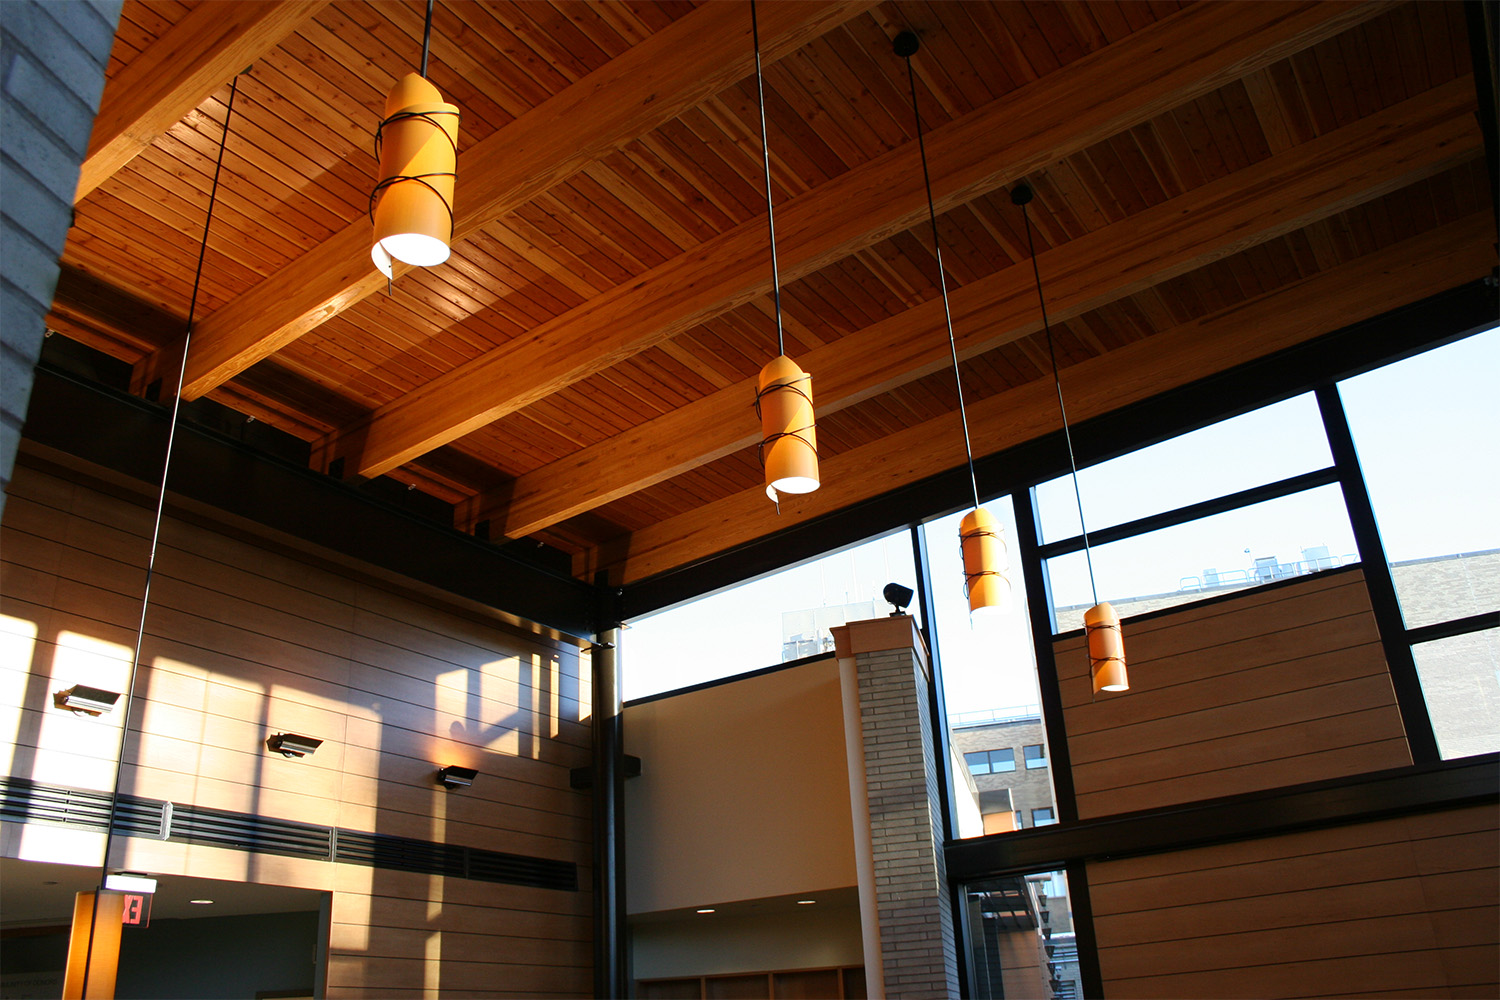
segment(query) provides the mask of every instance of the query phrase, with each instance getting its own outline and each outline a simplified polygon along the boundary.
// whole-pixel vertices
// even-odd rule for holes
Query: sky
[[[1500,392],[1500,327],[1342,383],[1340,389],[1386,550],[1393,561],[1500,547]],[[888,581],[916,587],[910,537],[905,530],[629,624],[621,643],[623,696],[629,700],[781,662],[782,612],[875,600],[877,615],[891,610],[879,595]],[[1328,466],[1332,460],[1311,393],[1081,471],[1079,485],[1090,531]],[[1325,546],[1332,557],[1358,556],[1339,488],[1333,484],[1092,550],[1100,600],[1173,592],[1212,569],[1224,574],[1253,569],[1256,556],[1296,563],[1306,548]],[[949,715],[995,710],[1037,702],[1032,646],[1019,567],[1011,565],[1014,601],[1008,613],[970,625],[964,594],[957,530],[962,511],[926,524]],[[1037,487],[1044,541],[1077,535],[1079,514],[1070,476]],[[1055,599],[1062,605],[1094,603],[1085,561],[1080,552],[1051,561],[1049,567]],[[1014,560],[1015,530],[1011,500],[1004,496],[985,505],[1003,523]]]

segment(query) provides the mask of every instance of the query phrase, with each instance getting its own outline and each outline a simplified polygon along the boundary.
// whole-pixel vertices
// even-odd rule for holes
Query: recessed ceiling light
[[[711,914],[717,911],[713,908],[700,908],[695,911],[699,914]]]
[[[211,899],[201,899],[192,899],[188,901],[190,904],[197,905],[209,905],[215,902]]]
[[[797,901],[797,905],[812,905],[816,903],[816,899],[802,899]]]

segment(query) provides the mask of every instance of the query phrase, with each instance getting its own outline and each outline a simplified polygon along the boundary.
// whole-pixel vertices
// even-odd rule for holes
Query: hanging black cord
[[[428,0],[426,8],[426,15],[420,67],[420,75],[426,78],[428,73],[428,65],[434,6],[434,0]]]
[[[762,145],[765,186],[770,235],[774,301],[778,348],[778,355],[785,355],[778,266],[776,248],[776,239],[767,136],[765,104],[763,89],[755,0],[751,0],[752,30]]]
[[[920,111],[918,104],[911,56],[919,49],[918,38],[912,32],[902,32],[895,40],[895,52],[905,58],[928,208],[929,216],[954,377],[969,474],[975,509],[979,509],[980,503],[959,367],[947,288],[945,270],[943,265]]]
[[[1031,200],[1033,192],[1029,186],[1023,183],[1017,186],[1012,193],[1012,201],[1021,207],[1026,230],[1028,251],[1032,265],[1044,329],[1060,411],[1080,522],[1080,529],[1083,540],[1092,594],[1095,606],[1099,603],[1079,483],[1077,464],[1061,388],[1059,371],[1052,337],[1048,320],[1027,206]]]
[[[176,390],[174,394],[164,461],[146,570],[140,616],[127,686],[102,860],[99,886],[94,895],[83,973],[84,992],[87,996],[95,931],[97,927],[100,897],[109,873],[110,852],[114,836],[124,758],[125,743],[129,732],[131,711],[143,646],[144,634],[165,503],[165,495],[180,409],[182,388],[211,225],[239,79],[237,74],[232,83],[200,246],[186,324]]]

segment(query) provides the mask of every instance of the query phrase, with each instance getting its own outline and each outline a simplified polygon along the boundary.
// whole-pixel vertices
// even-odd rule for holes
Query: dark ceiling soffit
[[[1311,783],[1268,792],[1258,792],[1209,801],[949,843],[945,850],[947,873],[955,883],[1014,872],[1058,870],[1071,861],[1097,861],[1178,850],[1236,840],[1274,836],[1305,829],[1370,822],[1390,817],[1500,801],[1500,755],[1491,755]]]
[[[513,559],[471,536],[417,519],[361,495],[332,478],[269,458],[243,445],[179,421],[170,487],[171,492],[575,637],[590,637],[597,598],[593,586]],[[167,410],[131,396],[92,386],[44,366],[37,368],[25,430],[26,438],[147,483],[159,483],[168,423]]]
[[[1457,339],[1496,321],[1500,314],[1494,285],[1486,281],[1474,281],[1308,342],[1072,426],[1073,442],[1082,468],[1204,426]],[[622,619],[628,620],[967,505],[969,485],[966,469],[957,468],[623,588]],[[1067,472],[1067,455],[1060,431],[974,461],[982,498],[1022,489]]]

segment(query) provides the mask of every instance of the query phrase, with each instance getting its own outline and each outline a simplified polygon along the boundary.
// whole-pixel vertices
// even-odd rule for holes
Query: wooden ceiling
[[[1459,3],[895,2],[766,2],[758,6],[787,349],[813,376],[824,487],[774,509],[760,485],[753,380],[776,344],[748,2],[439,2],[428,77],[462,110],[454,255],[440,267],[399,272],[391,292],[369,261],[372,136],[389,89],[420,57],[422,0],[201,3],[126,0],[50,322],[57,331],[135,365],[137,386],[174,380],[232,76],[241,70],[186,369],[184,398],[208,397],[309,442],[317,469],[398,479],[451,505],[460,530],[487,521],[490,538],[532,536],[573,554],[575,573],[635,581],[958,465],[964,457],[905,69],[890,40],[906,28],[923,39],[914,63],[975,451],[989,454],[1060,427],[1015,184],[1030,181],[1038,260],[1072,419],[1082,419],[1490,273],[1496,238],[1463,9]]]

